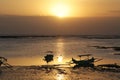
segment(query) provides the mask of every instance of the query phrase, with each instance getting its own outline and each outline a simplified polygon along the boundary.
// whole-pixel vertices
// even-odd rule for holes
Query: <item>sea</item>
[[[99,61],[94,63],[97,65],[100,64],[113,64],[115,63],[120,64],[120,55],[114,55],[115,53],[120,54],[120,51],[115,50],[111,48],[98,48],[94,46],[111,47],[120,47],[120,36],[116,35],[82,35],[78,36],[0,36],[0,56],[7,58],[7,63],[11,64],[12,65],[21,65],[19,66],[26,65],[45,65],[46,63],[44,59],[44,57],[48,54],[54,54],[53,61],[49,62],[49,64],[65,64],[69,63],[72,59],[73,58],[77,60],[81,60],[80,59],[79,55],[92,54],[89,57],[93,57],[97,59],[102,59]],[[60,63],[58,60],[59,56],[62,56],[62,60]],[[87,59],[88,57],[86,56],[84,56],[80,58],[83,59]],[[53,52],[51,53],[48,52]]]

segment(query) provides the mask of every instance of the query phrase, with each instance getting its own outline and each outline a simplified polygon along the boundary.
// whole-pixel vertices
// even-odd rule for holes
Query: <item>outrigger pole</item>
[[[85,54],[81,55],[78,55],[80,58],[81,61],[81,57],[86,56],[88,57],[89,60],[89,58],[92,54]]]

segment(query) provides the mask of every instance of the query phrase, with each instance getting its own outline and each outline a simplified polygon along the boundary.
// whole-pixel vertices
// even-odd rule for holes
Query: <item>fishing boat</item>
[[[80,57],[80,60],[75,60],[77,59],[72,58],[72,63],[75,64],[73,68],[85,67],[89,67],[94,68],[95,64],[94,66],[94,62],[97,62],[103,59],[100,59],[92,57],[90,59],[91,54],[87,54],[85,55],[77,55]],[[82,56],[87,56],[87,59],[83,59],[82,61],[81,57],[84,57]]]

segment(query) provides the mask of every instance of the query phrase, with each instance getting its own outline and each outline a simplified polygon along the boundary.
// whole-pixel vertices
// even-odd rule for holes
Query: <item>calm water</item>
[[[120,39],[91,39],[76,37],[41,37],[37,38],[33,37],[35,38],[0,38],[0,56],[3,56],[7,58],[9,63],[12,65],[37,65],[46,64],[43,60],[44,56],[46,55],[46,51],[53,51],[54,53],[54,61],[49,64],[55,63],[53,64],[59,64],[60,62],[57,61],[58,57],[58,56],[62,55],[63,57],[63,62],[61,62],[61,63],[65,63],[71,60],[72,57],[78,59],[80,58],[76,55],[83,54],[93,54],[94,57],[99,58],[103,58],[103,60],[99,62],[95,63],[97,64],[104,63],[116,63],[120,64],[120,56],[116,55],[113,55],[113,53],[120,53],[120,52],[115,51],[112,49],[97,49],[94,47],[90,47],[93,46],[106,46],[111,47],[116,46],[120,46]]]

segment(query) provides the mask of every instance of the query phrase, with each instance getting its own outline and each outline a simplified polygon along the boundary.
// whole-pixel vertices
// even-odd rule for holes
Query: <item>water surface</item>
[[[120,53],[120,52],[116,51],[115,51],[112,49],[98,49],[94,47],[90,47],[93,46],[106,46],[111,47],[116,46],[120,46],[120,39],[93,39],[77,37],[29,37],[25,38],[0,38],[0,56],[3,56],[7,58],[9,63],[12,65],[37,65],[46,64],[44,60],[43,59],[46,54],[46,51],[53,51],[54,57],[54,61],[49,64],[60,64],[65,63],[70,61],[72,57],[77,59],[81,59],[76,55],[83,54],[93,54],[94,57],[98,58],[102,58],[103,60],[99,62],[95,63],[97,64],[104,63],[116,63],[120,64],[120,56],[116,55],[113,55],[113,53]],[[64,56],[63,57],[63,62],[58,62],[57,60],[60,55]]]

